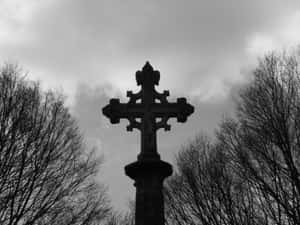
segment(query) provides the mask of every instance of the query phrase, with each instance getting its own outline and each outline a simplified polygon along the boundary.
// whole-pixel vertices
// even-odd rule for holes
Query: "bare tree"
[[[245,87],[239,93],[235,118],[228,118],[223,121],[217,133],[217,138],[213,143],[202,137],[187,145],[179,154],[177,158],[177,164],[178,170],[172,178],[168,180],[168,184],[165,192],[167,207],[166,211],[168,224],[213,224],[217,225],[232,224],[296,225],[300,224],[300,72],[298,66],[299,60],[295,54],[277,54],[273,53],[262,59],[253,73],[253,80]]]
[[[273,53],[261,60],[259,65],[254,72],[254,78],[247,87],[242,90],[239,96],[237,111],[237,119],[228,119],[223,123],[219,132],[218,137],[220,143],[230,156],[232,165],[240,176],[244,178],[247,182],[251,184],[251,190],[255,195],[257,200],[260,201],[259,207],[261,211],[268,215],[267,218],[268,224],[277,224],[281,225],[294,224],[300,224],[300,107],[300,72],[298,66],[298,60],[296,55],[280,54]]]
[[[214,145],[206,136],[199,136],[192,142],[183,148],[176,158],[178,171],[174,174],[172,178],[168,180],[165,191],[166,203],[166,215],[168,224],[187,225],[197,224],[210,225],[239,225],[243,224],[247,225],[264,224],[264,219],[257,211],[255,207],[255,201],[249,188],[249,185],[239,178],[232,169],[229,163],[229,159],[219,146]]]
[[[134,225],[135,223],[135,202],[133,201],[129,201],[128,206],[129,206],[127,211],[125,212],[116,212],[118,211],[111,212],[111,213],[107,222],[106,225]]]
[[[105,188],[94,180],[101,160],[96,158],[93,152],[86,152],[78,127],[65,106],[61,96],[52,92],[42,92],[37,82],[27,81],[24,76],[20,76],[21,72],[16,66],[7,65],[1,69],[0,74],[0,224],[9,225],[67,224],[86,225],[99,224],[108,213],[109,209]]]

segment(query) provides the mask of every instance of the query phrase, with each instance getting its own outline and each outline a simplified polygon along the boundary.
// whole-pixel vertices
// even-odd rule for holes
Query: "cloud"
[[[126,2],[115,0],[90,1],[70,0],[60,1],[56,0],[39,2],[34,0],[26,1],[14,0],[3,2],[5,12],[0,19],[0,34],[2,38],[0,42],[0,59],[17,61],[27,69],[31,71],[33,77],[45,81],[47,88],[59,85],[64,89],[73,101],[76,85],[81,82],[88,82],[91,86],[105,84],[110,84],[114,88],[124,91],[135,87],[135,83],[131,81],[136,70],[142,67],[146,60],[150,60],[155,68],[161,70],[162,76],[161,88],[169,88],[182,93],[197,96],[204,101],[226,97],[228,93],[228,79],[233,84],[241,82],[246,78],[239,72],[259,53],[256,49],[267,49],[277,45],[277,40],[273,41],[274,32],[279,26],[280,32],[297,41],[298,33],[294,31],[299,24],[299,20],[285,32],[286,24],[291,24],[300,5],[299,1],[288,0],[283,2],[279,0],[256,0],[249,2],[235,0],[225,1],[186,1],[172,0],[160,1],[156,0],[148,1],[131,0]]]
[[[300,44],[300,33],[299,29],[300,23],[300,8],[297,11],[288,16],[278,23],[278,26],[275,27],[267,32],[265,31],[257,32],[251,35],[249,39],[247,50],[248,53],[254,55],[254,56],[267,54],[265,53],[278,50],[289,50]]]

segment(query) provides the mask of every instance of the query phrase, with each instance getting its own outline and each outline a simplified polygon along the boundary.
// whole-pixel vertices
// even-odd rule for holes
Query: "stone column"
[[[137,161],[126,166],[125,171],[126,175],[133,179],[135,182],[134,184],[136,188],[136,204],[135,221],[135,225],[165,225],[164,212],[164,201],[162,192],[164,179],[172,174],[172,167],[169,163],[159,160],[153,160],[149,161],[143,160],[145,161]]]

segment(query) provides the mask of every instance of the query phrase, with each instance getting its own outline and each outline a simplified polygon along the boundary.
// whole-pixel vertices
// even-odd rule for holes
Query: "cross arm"
[[[156,123],[156,130],[163,128],[167,131],[170,130],[171,126],[167,123],[169,118],[177,118],[177,121],[182,123],[186,121],[188,116],[192,114],[194,111],[194,107],[191,105],[187,103],[185,98],[178,98],[176,103],[172,103],[166,102],[159,104],[155,103],[152,108],[153,113],[156,118],[160,118],[161,120]]]
[[[155,103],[153,106],[152,110],[155,116],[155,117],[164,118],[169,118],[173,117],[177,118],[177,121],[182,123],[186,121],[188,116],[192,114],[194,111],[194,107],[188,103],[187,103],[185,98],[178,98],[176,103],[167,103],[163,104]]]
[[[102,110],[103,114],[110,119],[111,124],[116,124],[120,122],[120,119],[127,119],[129,120],[129,124],[127,127],[128,132],[133,130],[133,128],[140,129],[141,127],[141,123],[136,120],[136,118],[141,118],[143,115],[143,109],[141,104],[137,103],[120,103],[119,99],[111,99],[109,104],[105,106]]]

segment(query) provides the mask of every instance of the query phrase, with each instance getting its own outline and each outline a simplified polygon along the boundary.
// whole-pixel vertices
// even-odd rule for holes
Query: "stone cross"
[[[155,85],[159,84],[160,75],[159,71],[153,70],[152,66],[147,62],[141,71],[136,71],[136,79],[137,85],[141,85],[141,89],[138,93],[126,92],[130,100],[126,103],[120,103],[119,99],[111,99],[109,104],[103,108],[103,114],[109,118],[112,124],[120,123],[120,119],[126,119],[130,122],[126,130],[131,131],[135,128],[141,131],[141,151],[136,162],[130,164],[125,167],[125,174],[135,180],[136,192],[136,225],[164,225],[164,211],[162,189],[163,180],[172,174],[172,168],[170,164],[161,160],[157,150],[157,146],[156,133],[158,129],[163,128],[167,131],[170,130],[170,126],[167,122],[169,118],[177,118],[177,122],[185,122],[188,116],[194,112],[194,107],[186,102],[186,98],[178,98],[176,102],[172,103],[168,102],[167,98],[169,94],[168,90],[160,93],[155,90]]]

